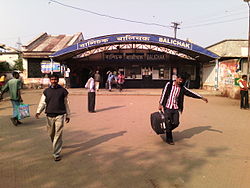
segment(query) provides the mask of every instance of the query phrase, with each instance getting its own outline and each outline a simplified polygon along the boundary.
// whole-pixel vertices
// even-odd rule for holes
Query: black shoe
[[[13,123],[13,125],[17,126],[18,124],[17,120],[18,122],[17,118],[13,117],[14,118],[10,118],[12,123]]]
[[[17,124],[22,124],[22,122],[18,120],[17,119]]]
[[[55,157],[54,156],[54,161],[58,162],[59,161],[61,160],[61,157],[59,156]]]
[[[168,143],[170,145],[175,145],[175,143],[171,140],[172,141],[167,140],[166,143]]]

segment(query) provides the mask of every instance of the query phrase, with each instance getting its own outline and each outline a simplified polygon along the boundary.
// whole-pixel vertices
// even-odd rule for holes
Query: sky
[[[173,22],[180,23],[176,38],[191,41],[199,46],[206,47],[226,39],[248,39],[248,13],[249,9],[247,3],[242,0],[55,0],[0,0],[0,10],[1,14],[0,31],[0,43],[13,47],[17,47],[16,43],[20,40],[23,46],[44,32],[53,35],[65,34],[72,35],[81,31],[85,39],[107,35],[121,33],[145,33],[162,35],[170,37],[174,37]],[[148,25],[153,22],[156,25]],[[134,23],[134,21],[143,23]],[[124,21],[124,19],[129,20],[131,21]]]

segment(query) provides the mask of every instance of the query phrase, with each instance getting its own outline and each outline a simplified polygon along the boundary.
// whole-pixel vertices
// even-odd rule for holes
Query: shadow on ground
[[[173,129],[173,137],[175,142],[177,142],[184,139],[190,138],[198,134],[200,134],[204,132],[205,131],[210,131],[219,133],[223,133],[222,131],[214,129],[212,129],[212,126],[198,126],[200,127],[195,127],[181,131],[174,131]],[[163,135],[160,135],[163,141],[167,140],[166,139],[165,134],[161,134]]]
[[[182,187],[192,179],[192,174],[207,163],[207,157],[217,156],[228,149],[226,148],[214,147],[204,148],[204,153],[197,155],[189,154],[185,151],[191,147],[195,147],[195,145],[189,146],[182,145],[172,149],[163,142],[151,152],[143,148],[135,150],[136,147],[123,145],[114,145],[111,150],[106,150],[106,143],[123,136],[128,133],[125,131],[120,131],[108,134],[100,135],[95,135],[86,131],[68,131],[67,135],[74,136],[79,135],[79,144],[68,144],[63,147],[63,160],[57,163],[52,160],[51,155],[51,144],[44,128],[42,128],[41,121],[31,121],[34,126],[25,126],[21,129],[14,127],[10,129],[5,129],[0,133],[1,139],[1,147],[0,166],[5,175],[1,177],[1,184],[5,187],[111,187],[109,188],[124,187]],[[211,131],[220,132],[220,131],[211,129],[211,125],[202,127],[197,127],[180,132],[175,133],[175,136],[180,139],[189,138],[204,131]],[[32,132],[32,137],[26,136],[27,132]],[[83,141],[89,137],[95,137],[87,141]],[[65,138],[70,142],[69,137]],[[3,117],[5,122],[7,117]]]
[[[78,144],[68,145],[62,147],[65,148],[73,148],[75,149],[71,151],[64,154],[64,156],[70,155],[76,152],[78,152],[89,149],[90,148],[100,144],[108,141],[114,138],[121,136],[127,132],[128,131],[121,131],[114,133],[106,134],[90,140],[89,141]]]
[[[113,106],[109,107],[100,109],[97,109],[96,112],[100,112],[109,110],[113,110],[113,109],[125,107],[126,106]]]

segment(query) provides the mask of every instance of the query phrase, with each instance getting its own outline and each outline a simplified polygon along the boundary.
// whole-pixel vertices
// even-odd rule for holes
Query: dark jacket
[[[68,91],[66,89],[59,85],[55,88],[50,87],[44,90],[44,94],[46,98],[45,100],[46,104],[46,107],[45,112],[48,116],[53,117],[57,115],[61,115],[66,113],[66,108],[64,100],[67,95],[68,95]]]
[[[195,98],[199,98],[199,99],[203,97],[196,93],[195,93],[188,89],[184,86],[181,85],[180,87],[181,87],[179,95],[177,100],[178,110],[182,112],[184,107],[183,108],[184,100],[184,95],[188,96],[189,97]],[[160,99],[160,103],[165,109],[167,101],[170,95],[173,84],[173,81],[169,81],[165,86],[162,92],[162,94]]]

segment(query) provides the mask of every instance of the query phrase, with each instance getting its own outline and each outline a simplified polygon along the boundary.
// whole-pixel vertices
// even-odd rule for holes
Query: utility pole
[[[174,25],[170,27],[174,28],[174,38],[176,38],[177,33],[177,29],[180,29],[180,27],[177,27],[181,24],[176,22],[170,22]]]
[[[17,48],[20,52],[21,51],[21,47],[22,45],[20,37],[18,37],[18,41],[16,43]]]
[[[244,3],[245,1],[248,5],[248,23],[249,21],[248,26],[248,57],[247,70],[248,82],[250,79],[250,74],[249,76],[250,70],[249,72],[250,64],[250,0],[244,0]]]

